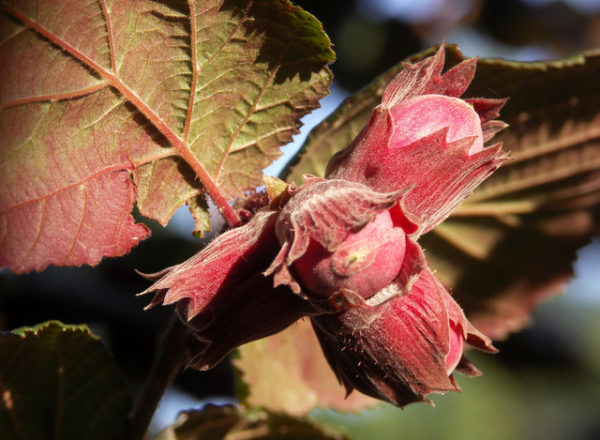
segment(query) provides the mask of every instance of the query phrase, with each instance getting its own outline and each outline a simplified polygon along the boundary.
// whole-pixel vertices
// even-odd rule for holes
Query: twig
[[[132,411],[129,418],[129,422],[124,439],[129,440],[143,440],[154,413],[163,394],[178,372],[187,362],[190,358],[188,347],[188,331],[174,312],[167,328],[158,341],[156,355],[148,375],[138,394]]]

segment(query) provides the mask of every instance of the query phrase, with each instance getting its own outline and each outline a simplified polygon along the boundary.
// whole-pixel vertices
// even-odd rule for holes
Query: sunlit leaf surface
[[[0,18],[0,122],[0,170],[3,186],[0,196],[0,265],[8,265],[15,273],[42,269],[49,264],[66,265],[97,264],[102,257],[123,255],[150,233],[130,215],[135,200],[141,213],[165,224],[178,207],[187,203],[196,219],[196,233],[207,230],[204,191],[227,212],[227,201],[260,184],[261,170],[280,154],[278,147],[289,141],[300,125],[299,118],[317,106],[317,101],[326,94],[332,76],[325,66],[334,59],[329,40],[314,17],[284,0],[217,0],[177,1],[113,0],[44,2],[32,0],[5,0]],[[232,210],[227,220],[236,220]]]

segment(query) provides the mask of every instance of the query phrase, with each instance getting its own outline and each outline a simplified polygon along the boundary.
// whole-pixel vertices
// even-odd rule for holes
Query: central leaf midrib
[[[230,225],[236,225],[240,223],[239,216],[232,210],[217,184],[216,180],[210,175],[202,163],[196,158],[186,142],[182,139],[132,90],[115,74],[110,72],[56,35],[11,7],[5,6],[7,12],[44,37],[74,57],[88,66],[109,82],[114,87],[152,123],[155,127],[176,149],[184,161],[188,163],[203,184],[206,191],[220,209]]]

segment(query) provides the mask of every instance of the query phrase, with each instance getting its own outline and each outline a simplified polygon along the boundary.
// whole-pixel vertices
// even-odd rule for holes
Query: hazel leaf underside
[[[127,421],[127,414],[131,406],[131,396],[127,385],[120,371],[101,341],[84,326],[65,325],[55,321],[0,334],[0,388],[2,395],[0,402],[0,437],[4,439],[41,439],[53,438],[58,440],[77,439],[96,439],[121,438]]]
[[[445,285],[449,287],[475,326],[493,338],[500,338],[526,324],[532,309],[542,298],[557,290],[572,273],[571,264],[580,248],[597,232],[600,207],[600,83],[600,52],[589,52],[565,60],[525,63],[491,59],[478,60],[475,78],[463,97],[510,98],[499,117],[510,126],[492,139],[492,143],[502,141],[511,158],[478,188],[447,220],[421,239],[429,262]],[[402,68],[398,66],[388,71],[359,93],[349,98],[325,121],[312,131],[303,147],[303,153],[289,169],[288,180],[298,183],[303,173],[323,175],[328,158],[352,140],[367,122],[373,108],[378,104],[386,85]],[[456,47],[446,46],[446,64],[450,67],[465,58]],[[430,55],[431,49],[409,60]]]
[[[166,224],[176,209],[187,202],[197,221],[196,232],[207,230],[204,192],[222,204],[261,184],[261,170],[280,154],[278,147],[290,141],[300,126],[299,118],[316,107],[326,92],[332,76],[325,65],[333,60],[330,42],[313,16],[283,0],[215,0],[177,1],[114,0],[43,2],[31,0],[5,0],[0,18],[0,132],[2,140],[0,162],[3,190],[0,194],[0,263],[17,272],[44,269],[48,264],[65,265],[97,264],[102,257],[123,255],[150,233],[146,226],[136,223],[130,214],[134,201],[142,214]]]
[[[493,338],[499,339],[527,324],[532,310],[539,301],[551,294],[559,292],[565,281],[572,276],[572,263],[575,259],[577,250],[589,242],[591,237],[599,232],[600,204],[600,92],[600,52],[590,53],[561,61],[515,65],[505,62],[489,60],[478,67],[480,76],[466,93],[479,96],[489,90],[511,97],[500,117],[511,126],[495,137],[494,141],[502,141],[512,158],[478,188],[463,204],[446,223],[422,240],[430,261],[444,283],[453,287],[454,294],[474,325]]]
[[[358,411],[381,403],[357,391],[346,397],[346,390],[342,387],[322,353],[321,348],[309,320],[303,318],[278,334],[247,344],[239,348],[240,356],[233,360],[243,392],[237,396],[244,404],[250,407],[266,408],[272,411],[298,415],[306,414],[316,407],[330,408],[340,411]]]

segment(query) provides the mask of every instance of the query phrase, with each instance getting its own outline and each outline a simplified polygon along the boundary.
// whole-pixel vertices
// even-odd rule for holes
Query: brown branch
[[[167,327],[161,335],[157,345],[156,354],[147,377],[136,398],[134,406],[129,418],[129,423],[123,438],[127,440],[142,440],[146,432],[160,400],[167,388],[181,368],[189,361],[190,357],[188,342],[190,335],[187,329],[174,312]]]

